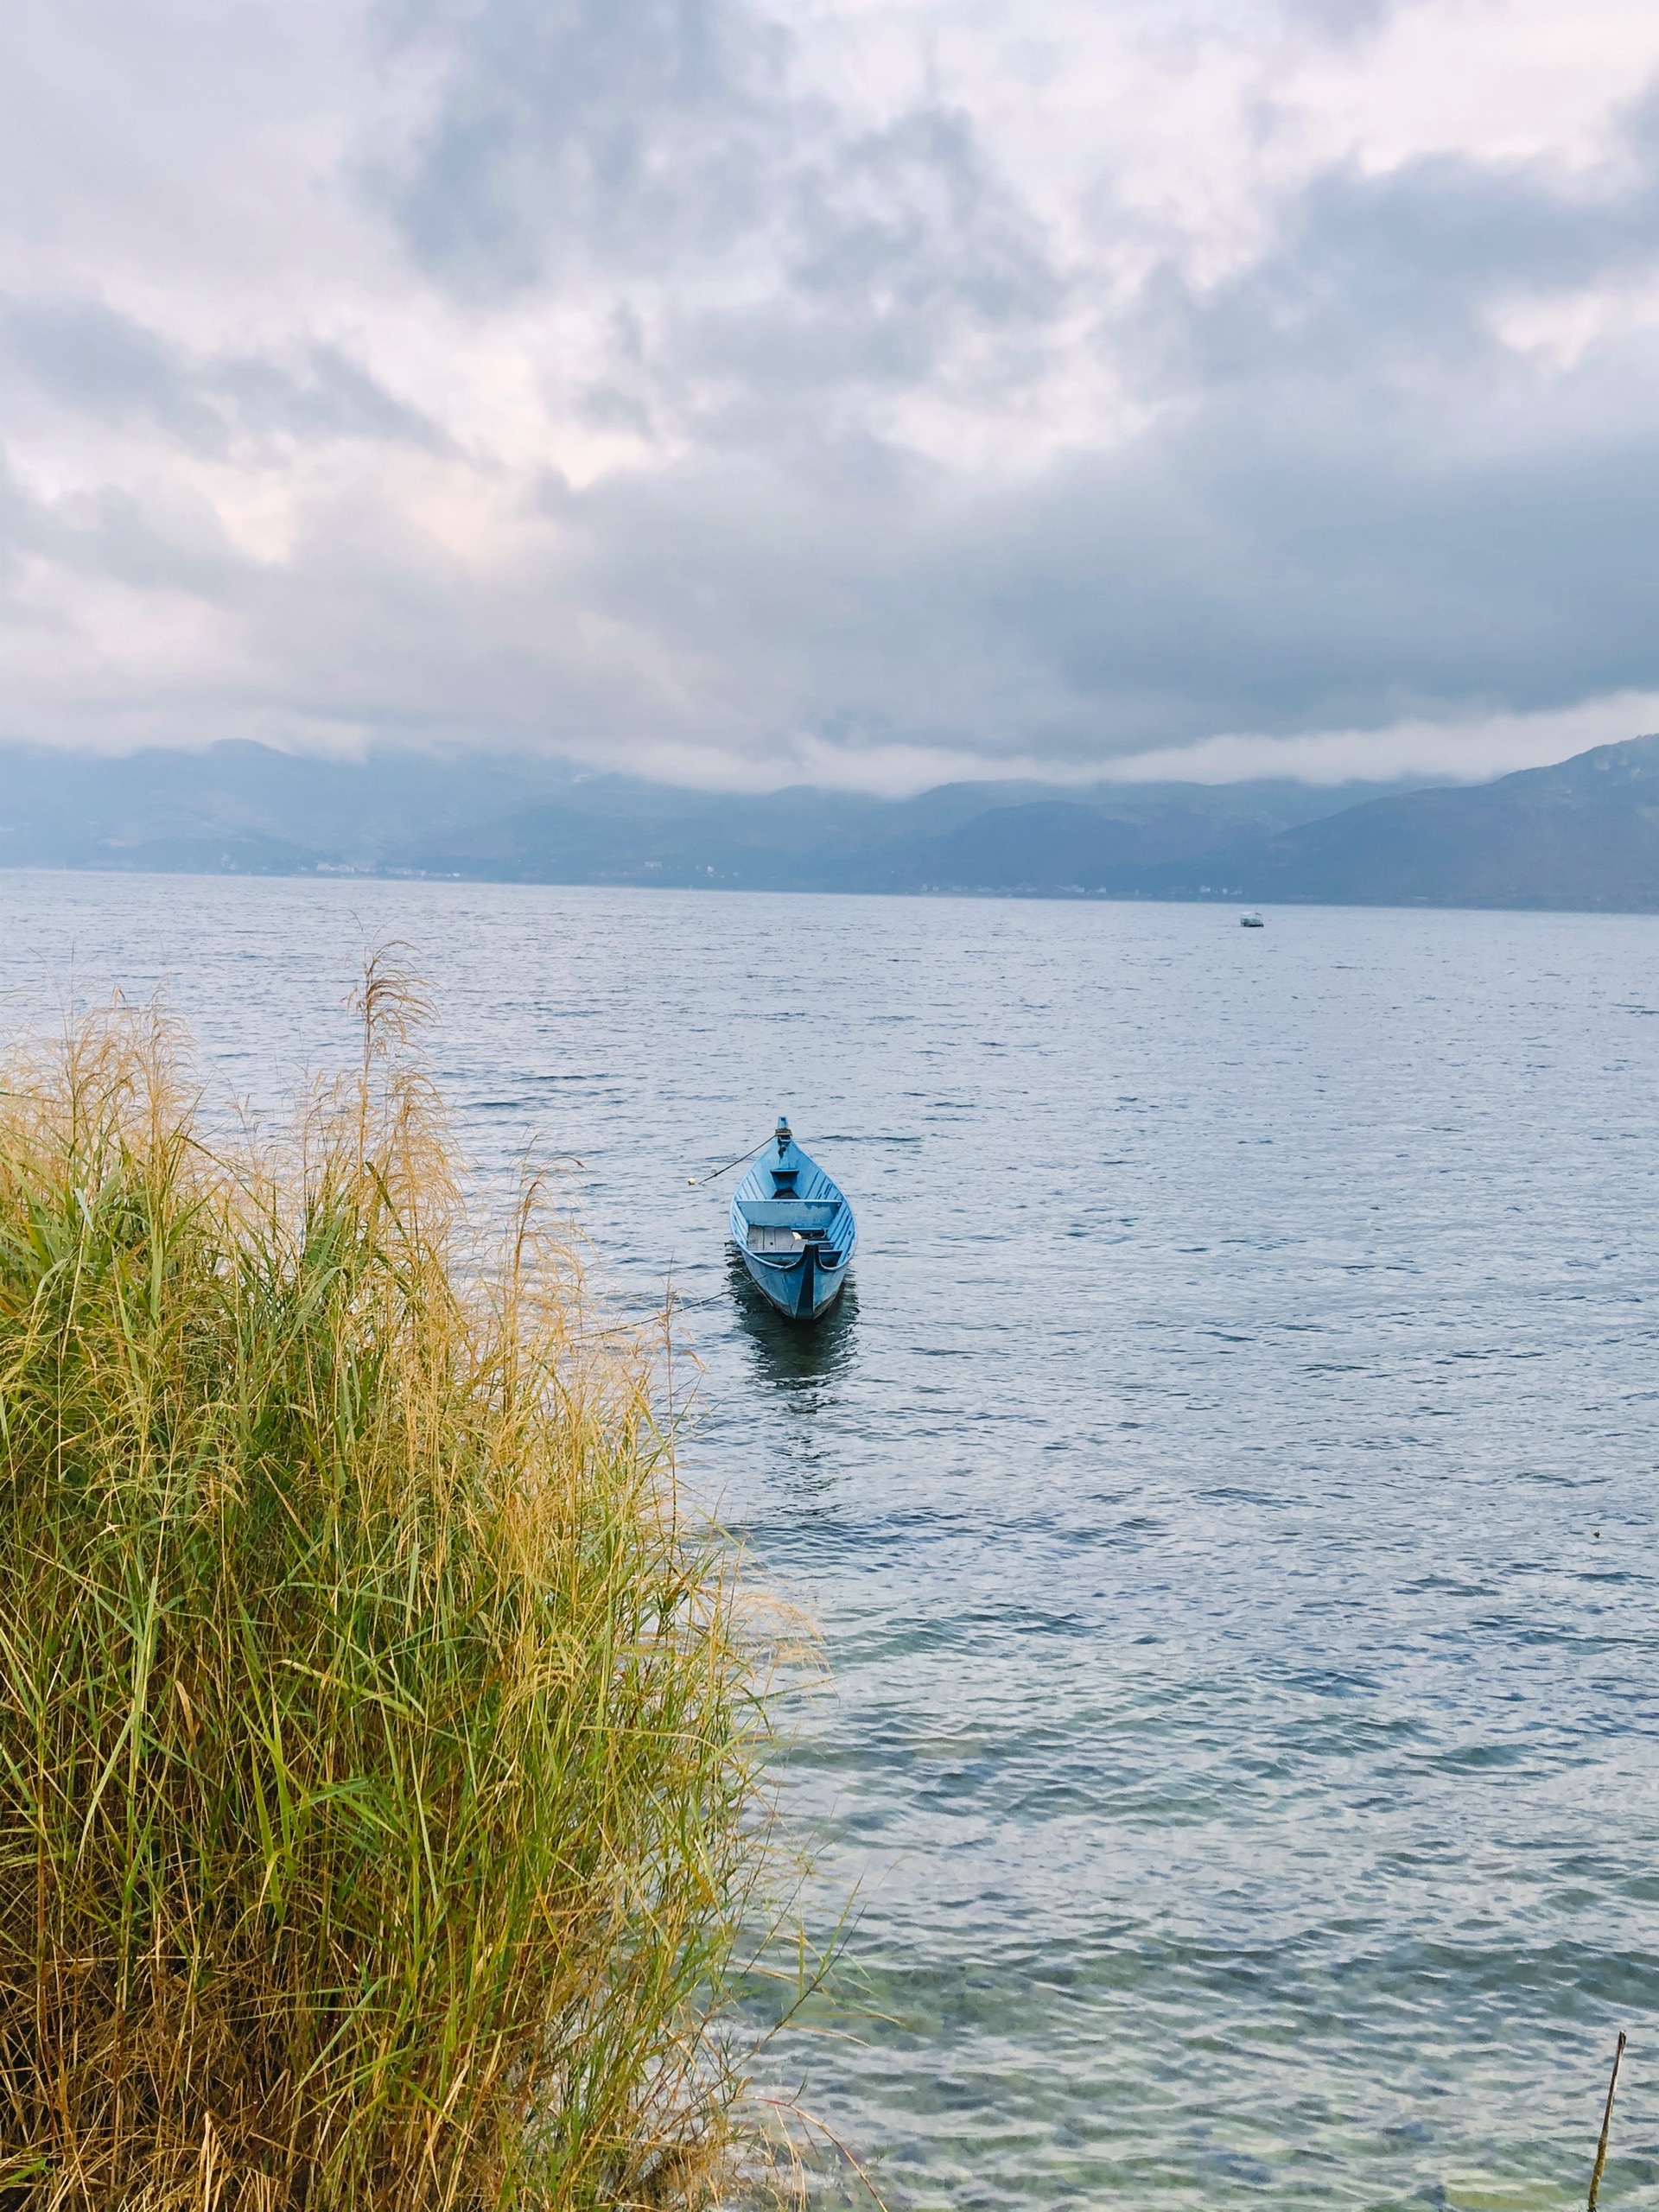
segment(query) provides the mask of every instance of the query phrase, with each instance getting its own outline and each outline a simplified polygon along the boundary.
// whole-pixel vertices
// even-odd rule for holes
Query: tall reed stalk
[[[205,1139],[180,1038],[161,1019],[117,1011],[0,1070],[0,2206],[263,2212],[620,2206],[694,2200],[717,2157],[735,2082],[712,2024],[763,1848],[760,1710],[729,1570],[717,1545],[682,1521],[642,1363],[601,1343],[529,1198],[501,1253],[480,1262],[437,1103],[405,1051],[409,987],[372,963],[361,1070],[315,1100],[292,1145],[215,1150]]]

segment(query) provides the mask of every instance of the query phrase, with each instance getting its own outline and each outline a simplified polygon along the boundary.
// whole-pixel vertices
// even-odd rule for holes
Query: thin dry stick
[[[1620,2031],[1609,2085],[1598,2150],[1589,2190],[1586,2212],[1595,2212],[1608,2150],[1611,2120],[1619,2067],[1626,2047],[1626,2032]]]
[[[791,2112],[811,2131],[815,2129],[822,2134],[848,2163],[862,2183],[880,2212],[890,2212],[890,2209],[881,2196],[872,2177],[849,2149],[822,2120],[804,2110],[798,2102],[781,2097],[766,2097],[760,2101],[776,2109]]]

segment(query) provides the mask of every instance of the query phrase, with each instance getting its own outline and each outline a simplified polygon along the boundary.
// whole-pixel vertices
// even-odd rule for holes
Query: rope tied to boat
[[[770,1135],[759,1144],[747,1152],[701,1179],[688,1177],[688,1186],[696,1188],[717,1179],[735,1166],[753,1159],[774,1140]]]

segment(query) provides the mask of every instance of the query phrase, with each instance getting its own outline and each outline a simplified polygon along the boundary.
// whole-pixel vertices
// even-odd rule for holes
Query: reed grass
[[[596,1331],[531,1191],[493,1258],[482,1258],[438,1103],[408,1051],[413,988],[380,961],[365,978],[362,1067],[313,1097],[291,1142],[210,1144],[179,1034],[158,1016],[116,1010],[0,1067],[0,2206],[256,2212],[660,2205],[696,2200],[715,2175],[738,2078],[715,2024],[764,1850],[764,1712],[726,1555],[681,1514],[642,1359]]]

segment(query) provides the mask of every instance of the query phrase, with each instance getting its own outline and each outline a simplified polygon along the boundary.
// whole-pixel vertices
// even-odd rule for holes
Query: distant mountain
[[[1042,785],[952,785],[900,802],[800,788],[760,795],[696,794],[604,779],[575,788],[558,802],[480,822],[461,836],[410,848],[400,861],[418,873],[515,880],[618,882],[787,891],[957,891],[1006,893],[1135,893],[1151,871],[1274,833],[1352,803],[1357,787],[1337,791],[1291,784],[1102,785],[1063,800]]]
[[[982,810],[938,833],[913,832],[849,852],[832,847],[806,857],[818,887],[905,892],[925,890],[1057,895],[1137,895],[1163,865],[1203,863],[1208,855],[1348,804],[1353,794],[1256,783],[1233,786],[1128,786],[1090,803],[1046,796]]]
[[[1588,751],[1560,765],[1517,772],[1481,786],[1425,790],[1374,800],[1270,836],[1211,851],[1197,868],[1186,861],[1142,874],[1140,895],[1185,898],[1230,894],[1254,901],[1659,912],[1659,735]]]
[[[564,764],[400,750],[353,761],[289,754],[257,744],[235,741],[197,753],[155,748],[113,758],[21,744],[0,745],[0,864],[196,872],[288,873],[325,866],[375,868],[394,849],[511,808],[543,802],[573,785],[574,774]]]
[[[1044,785],[957,784],[905,801],[803,788],[751,795],[690,791],[529,757],[385,748],[352,761],[292,755],[249,742],[225,742],[200,753],[155,749],[111,759],[22,745],[0,746],[0,864],[213,873],[388,872],[519,880],[825,890],[1112,891],[1127,876],[1279,831],[1352,802],[1377,786],[1324,791],[1282,781],[1230,785],[1100,785],[1061,800]]]
[[[1063,795],[1039,785],[947,785],[904,801],[802,788],[754,795],[692,792],[531,758],[387,749],[352,762],[316,760],[243,742],[196,754],[160,749],[110,760],[24,746],[0,746],[0,865],[263,874],[353,871],[533,881],[811,891],[917,892],[1659,911],[1659,737],[1644,737],[1478,786],[1314,788],[1292,784],[1096,785]]]

